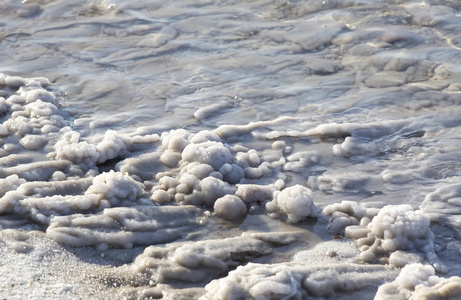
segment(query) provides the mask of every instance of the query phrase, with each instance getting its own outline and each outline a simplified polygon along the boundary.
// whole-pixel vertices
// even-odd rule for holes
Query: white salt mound
[[[335,204],[325,207],[324,214],[332,215],[331,222],[328,228],[338,234],[344,230],[344,235],[357,240],[357,244],[361,252],[360,257],[363,261],[371,262],[376,259],[395,254],[391,261],[395,261],[400,266],[402,262],[401,253],[394,253],[399,250],[413,252],[423,256],[438,272],[448,272],[447,267],[440,262],[435,253],[434,246],[434,235],[430,227],[430,219],[419,210],[414,211],[410,205],[389,205],[384,207],[374,216],[375,210],[371,209],[364,209],[351,202],[343,202],[340,204]]]
[[[434,268],[428,265],[424,265],[417,263],[419,264],[409,264],[403,268],[395,280],[380,286],[375,296],[375,300],[383,300],[406,299],[412,300],[425,299],[437,300],[448,299],[452,300],[459,299],[461,292],[461,278],[457,276],[453,276],[448,278],[436,277]]]
[[[232,163],[231,159],[232,155],[228,148],[221,142],[208,141],[203,143],[195,144],[190,144],[185,147],[181,155],[183,161],[194,162],[192,161],[203,163],[212,166],[214,170],[218,171],[224,163]]]
[[[312,191],[309,189],[300,185],[294,185],[296,186],[289,187],[281,191],[276,191],[274,194],[274,199],[266,204],[266,209],[271,217],[284,219],[290,223],[296,223],[308,217],[318,217],[318,210],[313,201]]]
[[[461,278],[457,276],[451,276],[453,277],[441,279],[441,277],[439,282],[432,286],[428,286],[421,284],[415,287],[415,290],[413,294],[410,298],[410,300],[426,299],[437,300],[456,300],[460,298],[461,292]]]
[[[84,170],[89,168],[94,167],[99,157],[99,153],[94,145],[92,145],[85,141],[81,142],[80,139],[80,133],[73,131],[66,131],[63,135],[59,141],[54,145],[56,153],[55,152],[56,159],[66,159],[81,167]]]
[[[99,156],[96,163],[102,163],[108,160],[114,159],[128,149],[128,144],[116,131],[112,130],[108,130],[104,135],[103,140],[97,144],[96,148],[99,152]]]
[[[101,199],[107,200],[112,206],[117,205],[124,201],[134,201],[144,193],[144,189],[142,184],[136,181],[127,175],[111,170],[111,171],[100,174],[93,179],[93,183],[86,192],[85,195],[89,195],[96,194]]]
[[[409,264],[402,269],[399,275],[394,281],[380,286],[374,300],[408,299],[411,295],[417,285],[432,285],[436,283],[439,277],[435,276],[435,271],[433,267],[427,265],[417,264]]]

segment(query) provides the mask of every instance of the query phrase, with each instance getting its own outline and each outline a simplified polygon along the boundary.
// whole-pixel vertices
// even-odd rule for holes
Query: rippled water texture
[[[32,0],[22,1],[5,0],[0,3],[0,197],[0,297],[8,299],[145,299],[372,299],[455,299],[461,292],[461,75],[461,4],[456,0],[408,1],[264,1]]]

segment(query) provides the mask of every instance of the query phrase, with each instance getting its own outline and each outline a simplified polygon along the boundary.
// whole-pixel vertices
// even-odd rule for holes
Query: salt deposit
[[[403,268],[398,277],[392,282],[384,284],[379,288],[375,298],[376,300],[383,299],[455,299],[458,297],[461,290],[461,282],[460,277],[456,276],[448,278],[443,278],[436,276],[433,268],[429,266],[424,266],[420,264],[410,264]]]
[[[8,299],[141,298],[189,299],[269,298],[386,299],[456,298],[460,290],[461,265],[460,180],[461,173],[460,126],[460,5],[455,1],[263,1],[123,1],[77,0],[20,2],[9,0],[0,2],[2,58],[0,66],[0,220],[1,296]]]
[[[298,185],[296,185],[275,193],[273,201],[266,203],[266,209],[270,214],[272,216],[286,218],[287,222],[291,223],[295,223],[308,217],[317,217],[318,213],[318,210],[312,200],[312,192],[308,188]]]
[[[420,211],[415,211],[408,205],[386,206],[378,211],[374,209],[366,209],[353,202],[343,202],[340,204],[334,204],[326,207],[323,212],[328,215],[332,215],[331,223],[329,226],[330,231],[335,234],[339,234],[343,233],[346,236],[357,240],[357,245],[361,252],[360,259],[370,262],[374,261],[382,256],[390,255],[390,262],[402,268],[402,264],[411,263],[412,259],[397,250],[410,251],[414,251],[419,253],[439,272],[448,272],[448,268],[440,262],[435,253],[434,244],[434,235],[430,228],[430,219]]]

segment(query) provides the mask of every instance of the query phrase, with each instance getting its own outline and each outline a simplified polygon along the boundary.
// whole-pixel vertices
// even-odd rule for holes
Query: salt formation
[[[435,271],[433,267],[427,265],[417,264],[409,264],[402,269],[399,275],[393,282],[387,283],[379,287],[378,291],[375,297],[376,300],[393,299],[409,299],[413,292],[416,286],[420,285],[431,286],[441,279],[435,276]]]
[[[181,204],[211,207],[215,205],[216,200],[227,195],[234,195],[237,191],[239,185],[247,183],[247,178],[257,179],[270,172],[269,163],[261,159],[255,150],[244,148],[233,148],[228,144],[224,143],[216,132],[208,131],[203,131],[193,134],[183,129],[169,131],[161,134],[162,147],[159,157],[163,164],[173,169],[155,174],[159,184],[153,187],[151,200],[162,205],[173,201]],[[227,205],[217,204],[220,209],[219,214],[231,216],[232,212],[225,212],[221,210]],[[228,209],[232,210],[235,206],[229,206]],[[243,197],[243,202],[250,202]],[[240,212],[244,210],[240,204]]]
[[[458,299],[461,292],[461,278],[457,276],[453,276],[448,278],[436,277],[434,268],[428,265],[416,264],[409,264],[402,269],[399,275],[394,281],[380,286],[375,297],[375,300],[398,299],[408,299],[412,300],[423,299]]]
[[[104,251],[110,247],[118,247],[131,248],[137,245],[148,245],[166,243],[176,240],[193,230],[199,225],[204,216],[200,209],[191,206],[177,207],[163,207],[144,205],[145,206],[122,207],[105,209],[102,213],[89,215],[75,214],[67,216],[60,216],[52,218],[46,232],[50,236],[57,242],[74,247],[95,246]]]
[[[446,272],[449,270],[438,259],[434,249],[434,235],[430,227],[430,219],[418,210],[413,210],[410,205],[385,206],[376,213],[376,210],[366,209],[353,202],[346,202],[344,201],[340,204],[334,204],[324,208],[323,213],[332,216],[329,228],[334,234],[340,234],[344,229],[344,235],[357,240],[357,245],[361,251],[360,258],[365,261],[371,262],[383,256],[391,255],[390,261],[400,264],[405,260],[399,257],[403,253],[396,250],[415,252],[426,258],[429,263],[433,265],[436,270],[440,272]]]
[[[321,190],[331,190],[337,192],[350,192],[357,193],[362,191],[367,190],[367,185],[371,178],[365,174],[351,173],[346,173],[342,174],[325,174],[312,179],[310,182],[314,185]]]
[[[318,297],[325,298],[334,298],[343,293],[350,293],[359,290],[373,289],[383,283],[385,277],[391,275],[381,266],[371,266],[348,263],[339,263],[335,265],[324,266],[320,265],[306,265],[290,263],[273,264],[267,265],[250,263],[244,266],[240,266],[223,278],[214,280],[205,287],[207,293],[199,299],[302,299]]]
[[[100,201],[105,200],[109,202],[107,206],[114,206],[121,205],[125,201],[132,202],[139,198],[144,192],[144,186],[127,175],[117,172],[111,171],[109,172],[100,174],[93,179],[93,183],[85,193],[86,197],[93,194],[97,195]]]
[[[142,255],[138,256],[133,265],[136,271],[148,275],[150,280],[156,283],[168,282],[172,280],[187,282],[197,282],[202,281],[207,278],[212,278],[217,274],[222,274],[239,265],[256,257],[267,255],[273,252],[273,247],[289,244],[295,241],[299,238],[299,232],[290,233],[278,233],[264,234],[260,233],[252,234],[245,234],[232,238],[216,239],[194,242],[180,242],[172,243],[166,246],[151,246],[145,249]]]
[[[79,166],[84,170],[88,169],[95,166],[96,162],[99,157],[99,154],[95,146],[90,144],[85,141],[80,141],[80,133],[73,131],[69,131],[64,133],[60,140],[55,144],[56,154],[56,159],[63,159],[68,160]]]
[[[10,175],[5,178],[1,179],[0,180],[0,196],[4,196],[8,191],[13,191],[15,190],[24,183],[27,181],[21,178],[20,178],[16,175]]]
[[[295,223],[308,217],[318,217],[318,210],[313,201],[312,191],[309,189],[300,185],[296,185],[275,193],[273,201],[266,203],[266,209],[270,215],[276,218],[284,218],[290,223]]]
[[[421,205],[421,209],[427,214],[434,220],[441,222],[449,222],[454,228],[458,228],[457,223],[454,218],[461,214],[461,204],[459,200],[461,196],[461,184],[457,183],[451,183],[451,182],[438,188],[434,191],[428,194],[425,199]]]
[[[348,226],[361,224],[366,226],[371,220],[378,212],[378,210],[366,208],[356,202],[350,201],[342,201],[341,203],[337,203],[329,205],[323,208],[322,213],[327,216],[331,216],[330,222],[328,226],[328,230],[335,235],[344,235],[344,231]]]
[[[105,133],[103,140],[96,145],[91,144],[86,141],[80,141],[80,133],[64,128],[64,132],[60,140],[54,145],[55,149],[55,153],[51,153],[51,157],[55,157],[57,159],[64,159],[69,160],[84,171],[93,168],[98,164],[101,164],[122,154],[128,149],[128,142],[116,132],[110,130]]]
[[[454,300],[458,299],[461,292],[461,277],[457,276],[453,276],[445,279],[440,279],[435,285],[431,286],[427,286],[423,284],[417,285],[413,294],[410,298],[410,300],[425,299],[439,299]]]

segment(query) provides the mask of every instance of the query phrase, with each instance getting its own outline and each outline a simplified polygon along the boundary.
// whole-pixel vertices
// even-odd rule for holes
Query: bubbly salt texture
[[[456,299],[461,289],[461,222],[460,153],[461,51],[461,7],[458,1],[179,1],[33,0],[21,2],[8,0],[0,2],[0,227],[0,297],[9,299],[142,298],[189,299],[329,299],[416,299],[427,297]]]

